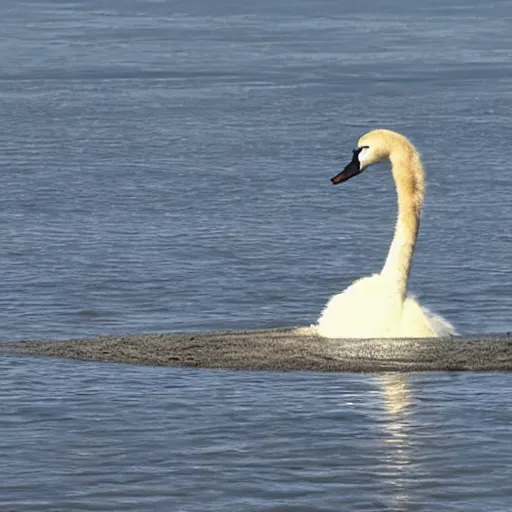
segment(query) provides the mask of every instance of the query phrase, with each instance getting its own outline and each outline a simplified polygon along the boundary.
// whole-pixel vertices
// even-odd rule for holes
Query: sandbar
[[[179,366],[220,369],[282,371],[353,372],[391,372],[448,371],[512,371],[512,333],[471,337],[439,338],[431,339],[333,340],[307,335],[298,334],[294,328],[241,331],[138,334],[102,336],[86,339],[73,339],[60,341],[32,341],[8,342],[0,344],[0,353],[64,358],[76,360],[113,362],[157,366]]]

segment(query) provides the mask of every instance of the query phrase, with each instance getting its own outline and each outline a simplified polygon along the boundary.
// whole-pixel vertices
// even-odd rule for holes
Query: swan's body
[[[385,159],[390,159],[398,197],[398,216],[393,239],[382,273],[357,280],[341,293],[332,297],[322,312],[316,326],[309,330],[327,338],[436,337],[456,334],[451,324],[420,306],[415,298],[407,295],[407,285],[419,228],[420,215],[424,197],[424,172],[420,157],[416,149],[403,135],[387,130],[373,130],[360,138],[351,163],[339,175],[332,179],[333,183],[340,183],[361,172],[365,167]]]
[[[422,308],[414,297],[410,296],[404,298],[395,290],[394,283],[380,273],[356,281],[341,293],[332,297],[321,314],[315,331],[321,336],[332,338],[388,338],[437,337],[451,335],[455,333],[452,325],[439,316],[435,315],[425,308]]]

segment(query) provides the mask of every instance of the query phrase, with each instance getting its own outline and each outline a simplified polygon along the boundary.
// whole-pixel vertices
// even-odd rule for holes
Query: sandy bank
[[[103,336],[94,338],[60,341],[32,341],[0,344],[0,352],[65,358],[92,361],[106,361],[161,366],[182,366],[254,370],[299,370],[341,372],[423,371],[512,371],[512,335],[508,334],[468,338],[412,340],[331,340],[308,336],[297,336],[291,328],[266,330],[200,333],[146,334],[119,336]]]

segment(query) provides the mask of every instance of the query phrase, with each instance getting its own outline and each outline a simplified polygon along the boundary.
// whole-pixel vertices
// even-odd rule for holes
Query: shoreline
[[[85,361],[112,362],[156,366],[175,366],[218,369],[280,371],[367,372],[471,371],[512,371],[512,334],[508,333],[468,337],[416,339],[353,340],[349,339],[331,340],[318,337],[297,334],[293,328],[242,331],[117,335],[57,341],[28,341],[0,343],[0,354],[53,357]]]

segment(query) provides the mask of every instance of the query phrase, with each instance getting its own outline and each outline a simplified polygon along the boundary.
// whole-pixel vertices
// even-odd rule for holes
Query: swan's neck
[[[392,165],[392,171],[396,186],[398,199],[398,216],[395,228],[394,235],[386,261],[381,273],[392,280],[396,285],[403,298],[407,294],[407,284],[411,268],[413,255],[419,230],[421,206],[423,202],[424,188],[424,176],[423,169],[419,155],[413,148],[407,148],[407,151],[391,152],[390,157]]]

